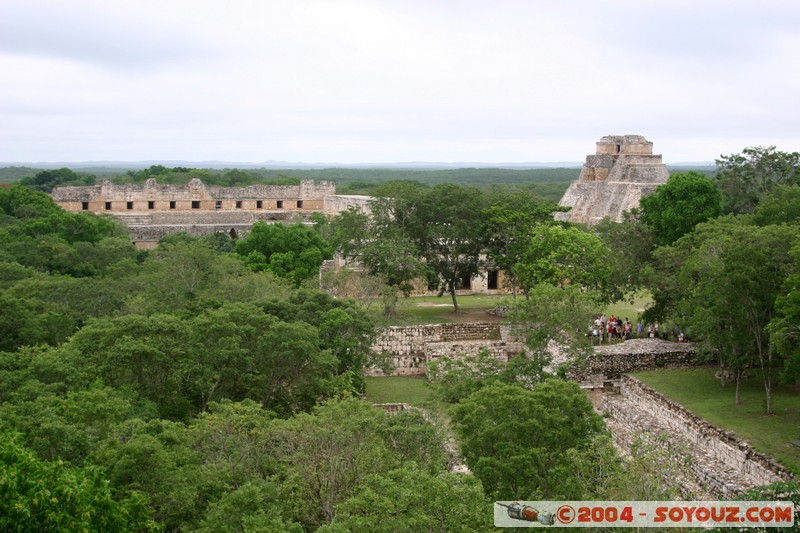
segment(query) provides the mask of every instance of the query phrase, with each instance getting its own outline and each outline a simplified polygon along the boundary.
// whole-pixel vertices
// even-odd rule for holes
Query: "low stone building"
[[[638,135],[625,135],[621,136],[604,136],[596,145],[596,154],[587,157],[578,180],[571,184],[558,205],[571,208],[570,212],[556,213],[556,219],[578,223],[595,224],[608,217],[615,221],[621,221],[623,212],[639,206],[640,199],[668,181],[669,173],[660,155],[653,154],[653,143]]]
[[[280,186],[259,184],[242,187],[208,186],[198,179],[192,179],[187,185],[161,185],[151,178],[143,184],[116,184],[106,179],[97,185],[55,188],[51,194],[53,200],[67,211],[76,212],[84,211],[112,215],[130,228],[133,241],[141,249],[154,248],[163,236],[184,231],[196,235],[224,232],[236,237],[246,235],[255,222],[304,222],[311,213],[324,213],[331,216],[352,206],[363,210],[367,204],[366,197],[336,195],[336,183],[331,181],[302,180],[299,185]]]

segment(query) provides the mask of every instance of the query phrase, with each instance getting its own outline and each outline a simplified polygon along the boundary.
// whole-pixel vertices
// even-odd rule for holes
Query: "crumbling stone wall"
[[[525,349],[522,335],[515,333],[512,327],[490,323],[467,323],[463,324],[434,324],[383,328],[371,348],[374,353],[388,355],[394,369],[391,375],[427,375],[426,363],[438,357],[464,355],[475,356],[483,349],[489,350],[492,355],[505,362]],[[690,343],[677,343],[650,338],[631,340],[615,344],[595,347],[594,353],[581,363],[570,367],[567,377],[581,383],[584,388],[612,388],[617,386],[624,373],[655,368],[678,368],[694,365],[693,348]],[[567,362],[554,342],[550,347],[555,363]],[[379,369],[373,368],[367,371],[367,375],[383,375]]]
[[[605,388],[617,386],[623,375],[630,372],[661,368],[682,368],[696,365],[693,346],[689,343],[679,343],[655,339],[646,338],[642,339],[633,339],[615,344],[596,346],[593,354],[581,363],[571,367],[568,372],[568,377],[581,383],[586,388]]]
[[[393,369],[390,375],[427,375],[427,362],[436,358],[445,356],[476,355],[483,349],[488,349],[493,355],[505,363],[509,357],[519,353],[523,346],[512,333],[511,328],[490,323],[455,323],[453,324],[433,324],[384,328],[378,335],[372,347],[373,352],[389,356]],[[366,375],[384,375],[380,368],[371,368],[366,370]]]
[[[572,209],[566,213],[556,213],[556,219],[580,223],[595,224],[607,216],[616,221],[621,221],[623,212],[639,206],[640,199],[668,180],[669,173],[662,161],[662,156],[653,154],[653,143],[638,135],[626,135],[622,136],[605,136],[597,143],[596,154],[587,156],[578,180],[571,184],[558,204]]]
[[[616,442],[624,448],[629,447],[635,435],[652,442],[658,433],[670,435],[668,440],[678,445],[670,449],[687,456],[691,462],[691,475],[699,490],[715,498],[732,498],[756,486],[794,479],[792,473],[768,456],[756,451],[747,443],[736,437],[733,433],[717,428],[633,377],[625,376],[621,378],[620,395],[605,395],[602,399],[601,408],[610,416],[607,420]],[[676,456],[676,461],[684,458]]]
[[[352,207],[364,213],[371,213],[370,204],[374,197],[361,195],[329,195],[324,197],[324,202],[323,213],[328,216],[334,216],[339,213],[346,211]]]

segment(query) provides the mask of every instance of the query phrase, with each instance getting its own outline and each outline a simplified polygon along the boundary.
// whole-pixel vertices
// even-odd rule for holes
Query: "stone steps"
[[[699,499],[733,498],[757,485],[738,471],[727,465],[699,446],[678,433],[668,424],[644,410],[634,402],[622,395],[605,395],[602,401],[602,408],[611,417],[606,419],[615,441],[622,448],[628,451],[636,438],[641,438],[645,443],[668,448],[668,453],[674,457],[677,463],[688,459],[687,474],[680,480],[685,489],[684,497]],[[658,435],[667,435],[666,441],[659,440]]]

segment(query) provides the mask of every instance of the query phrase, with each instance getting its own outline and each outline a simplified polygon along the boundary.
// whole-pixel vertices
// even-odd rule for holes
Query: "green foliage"
[[[370,275],[378,277],[387,285],[379,290],[387,302],[383,313],[387,316],[394,316],[398,290],[407,295],[412,289],[412,282],[415,278],[426,275],[425,263],[419,258],[419,251],[401,226],[396,224],[394,214],[394,199],[375,199],[371,205],[371,212],[369,216],[355,209],[351,209],[338,215],[332,222],[331,243],[346,259],[356,260],[365,267]]]
[[[795,383],[800,377],[800,238],[797,238],[790,252],[795,262],[794,267],[795,273],[787,277],[783,289],[783,294],[778,297],[775,302],[775,309],[776,313],[768,325],[769,337],[772,348],[776,354],[784,359],[784,365],[781,377],[785,383]]]
[[[419,250],[426,263],[441,281],[442,287],[451,295],[455,312],[459,311],[456,295],[456,290],[462,281],[470,279],[478,273],[480,255],[483,250],[482,213],[484,198],[479,190],[455,185],[442,184],[426,191],[421,196],[411,207],[411,216],[405,222],[398,220],[406,229],[411,239]]]
[[[47,194],[36,192],[17,184],[7,188],[0,188],[0,211],[5,214],[20,219],[26,219],[46,217],[50,215],[58,215],[64,212]]]
[[[718,217],[722,212],[722,196],[713,182],[705,176],[696,172],[691,171],[671,175],[666,184],[657,187],[655,191],[640,200],[640,221],[650,228],[657,245],[669,245],[682,236],[692,231],[697,224]]]
[[[287,473],[284,488],[298,507],[294,510],[306,528],[312,528],[332,521],[338,505],[352,496],[370,474],[386,470],[396,465],[397,458],[388,449],[376,429],[386,415],[378,409],[358,400],[346,400],[339,402],[330,402],[319,407],[314,414],[301,414],[280,423],[277,428],[279,441],[277,453]]]
[[[800,223],[800,184],[788,186],[777,186],[768,194],[762,199],[757,208],[753,218],[754,223],[761,226],[784,223],[791,224],[796,224]]]
[[[148,256],[134,281],[140,288],[135,297],[128,300],[128,308],[130,312],[147,314],[156,312],[177,311],[196,305],[205,305],[204,297],[217,291],[221,285],[237,280],[244,275],[245,269],[235,257],[218,253],[205,242],[195,239],[163,242]]]
[[[331,525],[322,527],[317,531],[331,533],[350,531],[368,531],[392,533],[398,532],[441,531],[482,532],[492,529],[490,506],[484,497],[480,483],[473,476],[451,473],[436,475],[421,470],[413,463],[409,463],[398,469],[393,470],[384,475],[370,475],[359,487],[355,494],[337,507],[337,513]]]
[[[736,496],[736,501],[752,501],[756,502],[773,501],[786,501],[793,502],[794,506],[794,525],[786,527],[748,528],[749,531],[760,533],[791,533],[797,530],[798,519],[800,521],[800,483],[796,481],[782,481],[754,488],[742,494]],[[739,528],[718,528],[714,531],[725,532],[730,532],[739,531]]]
[[[254,271],[268,270],[278,276],[292,281],[298,287],[303,281],[317,276],[322,261],[332,257],[332,248],[314,229],[300,224],[288,226],[279,223],[273,224],[257,222],[246,238],[236,242],[235,249],[238,254],[243,257],[246,265]]]
[[[534,232],[537,225],[552,221],[552,213],[561,209],[556,204],[544,201],[532,193],[519,188],[494,188],[488,202],[488,206],[483,211],[483,233],[486,240],[486,252],[496,268],[505,271],[510,281],[512,294],[516,295],[517,287],[517,270],[522,262],[530,241],[530,235]]]
[[[31,177],[37,173],[39,169],[28,167],[22,167],[12,166],[10,167],[6,167],[0,168],[0,183],[11,183],[27,177]]]
[[[607,499],[637,501],[666,501],[673,500],[681,496],[681,479],[691,467],[687,450],[677,445],[668,433],[664,432],[656,435],[644,434],[634,435],[630,449],[630,458],[620,464],[618,472],[610,478],[603,496]]]
[[[353,210],[342,215],[334,222],[333,241],[345,256],[355,257],[367,267],[371,274],[384,276],[389,286],[408,292],[412,279],[426,275],[434,288],[441,285],[442,292],[447,291],[451,296],[456,312],[458,305],[455,291],[464,279],[468,279],[477,273],[479,254],[482,248],[480,215],[484,203],[479,190],[456,185],[441,185],[428,189],[417,184],[400,182],[387,184],[378,193],[384,196],[372,202],[370,218]],[[389,298],[387,308],[387,313],[393,313],[395,299]]]
[[[0,417],[19,431],[24,432],[26,445],[43,458],[49,460],[63,459],[77,465],[82,465],[91,451],[113,435],[116,425],[128,419],[145,413],[144,409],[134,403],[138,399],[131,393],[94,383],[90,388],[71,391],[64,395],[43,391],[34,398],[24,398],[25,390],[18,393],[15,401],[0,405]]]
[[[603,423],[577,384],[559,380],[547,380],[530,390],[517,386],[494,383],[483,387],[457,405],[453,413],[453,420],[461,440],[462,452],[470,468],[482,483],[488,496],[498,499],[582,499],[582,485],[574,470],[574,461],[569,457],[575,453],[580,454],[589,449],[592,441],[602,431]]]
[[[0,529],[7,531],[149,531],[156,530],[155,524],[149,520],[144,500],[133,493],[123,501],[116,501],[108,484],[103,478],[101,471],[95,467],[75,468],[60,461],[56,462],[42,461],[33,453],[22,446],[18,436],[8,431],[0,431]]]
[[[623,222],[616,222],[607,217],[594,227],[594,231],[600,236],[608,250],[606,261],[610,269],[609,282],[606,289],[611,301],[618,301],[639,290],[645,285],[642,276],[642,269],[652,261],[652,253],[656,246],[652,230],[646,225],[639,221],[640,213],[638,208],[631,211],[623,213]]]
[[[494,168],[430,169],[370,169],[348,168],[306,169],[254,169],[250,171],[273,183],[281,179],[298,179],[332,180],[337,183],[338,194],[363,194],[377,196],[386,183],[401,181],[407,182],[412,181],[429,186],[448,183],[457,183],[467,186],[472,186],[487,190],[496,185],[517,185],[555,203],[560,199],[570,182],[578,178],[580,168],[569,168],[502,169]]]
[[[502,372],[503,366],[488,350],[484,349],[476,356],[441,357],[428,362],[428,373],[430,381],[436,384],[436,395],[445,402],[456,403],[466,398],[487,384],[502,380],[500,376]]]
[[[512,319],[518,331],[524,334],[525,343],[534,357],[541,359],[547,358],[551,344],[556,344],[568,360],[577,361],[584,356],[588,347],[588,342],[584,336],[588,318],[592,316],[597,306],[597,300],[590,294],[573,285],[562,288],[542,284],[533,287],[525,301],[518,302],[512,310]]]
[[[325,308],[320,305],[327,296],[313,303],[309,300],[288,302],[298,314],[289,314],[284,321],[251,304],[226,304],[216,309],[208,309],[191,319],[165,314],[106,317],[90,322],[79,331],[65,348],[66,354],[87,367],[98,378],[115,387],[128,387],[157,405],[162,417],[183,420],[212,401],[227,398],[238,400],[250,398],[285,416],[301,410],[310,410],[320,399],[348,391],[357,392],[363,389],[360,373],[370,346],[373,325],[362,313],[346,302],[338,302]],[[303,304],[311,307],[304,312]]]
[[[777,151],[775,146],[745,148],[742,153],[723,156],[716,160],[717,169],[716,176],[723,195],[723,206],[726,213],[746,214],[754,212],[762,198],[778,185],[800,185],[800,153],[796,152],[789,153]]]
[[[694,232],[677,241],[674,246],[656,251],[658,285],[653,292],[658,311],[677,317],[678,324],[691,326],[693,337],[704,342],[718,353],[722,364],[738,375],[750,364],[758,364],[764,377],[768,413],[772,374],[777,363],[774,350],[770,349],[767,327],[775,314],[775,300],[781,295],[784,280],[798,268],[788,251],[800,231],[797,226],[777,225],[761,227],[748,225],[736,218],[726,217],[699,225]]]
[[[561,226],[541,224],[533,228],[520,260],[514,267],[522,288],[527,292],[538,284],[548,284],[560,287],[571,285],[593,289],[599,289],[607,286],[610,270],[607,260],[608,251],[601,239],[593,234],[585,232],[573,226]]]
[[[299,523],[286,521],[283,516],[286,512],[281,506],[278,489],[273,483],[260,479],[247,482],[231,491],[224,494],[220,499],[209,506],[200,525],[196,530],[199,533],[237,533],[243,531],[255,531],[267,533],[303,533],[303,528]]]
[[[68,168],[62,168],[55,170],[43,170],[30,177],[25,177],[19,181],[19,185],[27,187],[37,191],[49,193],[56,187],[65,186],[89,186],[95,184],[96,178],[94,175],[78,174]]]
[[[45,303],[40,300],[32,298],[23,299],[4,293],[0,293],[0,350],[11,351],[25,345],[48,344],[55,344],[66,339],[76,328],[76,322],[69,317],[56,312]]]
[[[213,480],[202,477],[202,470],[197,452],[191,449],[189,435],[182,424],[159,420],[143,422],[134,418],[118,427],[114,438],[107,440],[91,454],[91,462],[105,468],[109,481],[120,492],[141,492],[148,497],[156,520],[167,530],[176,530],[182,525],[188,525],[195,522],[203,504],[205,485]]]
[[[110,220],[87,213],[66,213],[44,193],[36,192],[18,185],[0,190],[0,213],[7,215],[0,220],[0,242],[3,246],[5,259],[42,271],[60,273],[76,276],[92,276],[98,274],[111,263],[122,259],[117,255],[124,247],[132,251],[133,247],[129,240],[125,246],[119,241],[115,242],[118,248],[109,255],[107,245],[100,244],[102,240],[122,234],[120,225]]]

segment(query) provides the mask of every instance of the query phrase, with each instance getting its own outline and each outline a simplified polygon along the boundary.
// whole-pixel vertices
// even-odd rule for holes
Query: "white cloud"
[[[581,161],[602,134],[645,134],[668,161],[710,160],[722,153],[733,153],[749,145],[776,144],[784,150],[797,150],[798,88],[797,58],[800,51],[800,7],[789,1],[644,3],[631,0],[597,3],[569,1],[475,0],[428,2],[417,0],[178,1],[7,0],[0,8],[0,121],[0,161],[114,159],[265,160],[269,159],[352,162],[418,160],[457,161]]]

